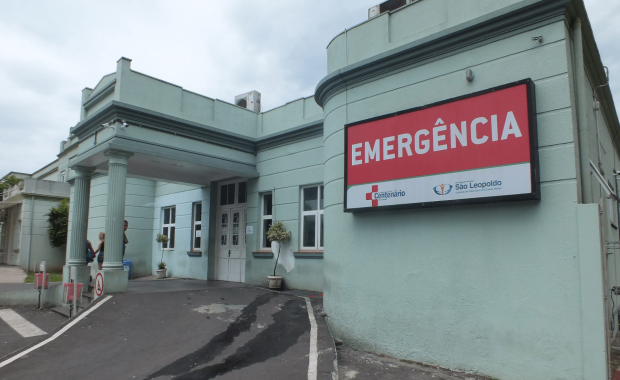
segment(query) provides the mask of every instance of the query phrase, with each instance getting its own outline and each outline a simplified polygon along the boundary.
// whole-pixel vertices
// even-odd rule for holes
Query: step
[[[51,309],[52,311],[64,316],[68,318],[70,317],[70,309],[71,305],[67,304],[62,304],[62,305]],[[86,306],[81,306],[80,304],[77,305],[78,309],[78,312],[84,310]]]
[[[61,306],[59,306],[51,309],[52,311],[68,318],[70,317],[69,309],[67,307]]]

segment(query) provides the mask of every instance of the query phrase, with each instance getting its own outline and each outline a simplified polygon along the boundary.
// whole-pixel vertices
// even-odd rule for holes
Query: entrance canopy
[[[210,182],[237,177],[253,178],[259,175],[256,169],[255,141],[247,137],[174,118],[117,102],[111,102],[107,109],[80,123],[72,130],[80,139],[79,154],[71,160],[70,165],[94,168],[97,172],[107,172],[109,157],[105,154],[111,150],[125,152],[130,156],[127,171],[129,176],[160,180],[164,181],[208,186]]]

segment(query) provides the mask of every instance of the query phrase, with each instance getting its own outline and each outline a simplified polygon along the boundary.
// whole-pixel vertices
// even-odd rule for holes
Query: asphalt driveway
[[[320,311],[321,298],[305,298],[232,283],[185,280],[166,280],[162,281],[133,282],[129,293],[100,298],[98,307],[59,336],[0,369],[0,379],[44,378],[49,379],[168,379],[172,377],[180,379],[309,379],[309,362],[316,360],[317,379],[332,379],[334,353],[331,337],[324,321],[313,308],[317,338],[314,351],[311,344],[311,321],[307,306],[307,299]],[[53,332],[40,338],[39,342],[54,336]]]

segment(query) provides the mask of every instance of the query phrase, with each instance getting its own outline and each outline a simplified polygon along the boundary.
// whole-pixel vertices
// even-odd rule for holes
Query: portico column
[[[79,166],[75,166],[71,168],[75,172],[73,188],[74,187],[73,197],[71,201],[72,226],[70,246],[67,264],[69,266],[86,266],[86,247],[89,205],[91,178],[95,168]]]
[[[107,211],[105,229],[105,245],[103,271],[116,270],[123,270],[122,257],[122,249],[124,238],[124,218],[126,186],[127,171],[128,159],[134,154],[130,152],[114,150],[109,150],[105,154],[109,159]]]

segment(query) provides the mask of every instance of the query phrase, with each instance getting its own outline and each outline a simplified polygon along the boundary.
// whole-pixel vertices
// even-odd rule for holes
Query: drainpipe
[[[34,208],[34,195],[32,195],[31,198],[31,209],[30,224],[29,243],[27,259],[27,271],[29,271],[30,260],[31,254],[31,247],[33,231]]]
[[[602,162],[600,154],[600,135],[598,121],[597,117],[597,113],[600,109],[600,103],[597,96],[596,90],[609,85],[609,71],[607,67],[603,66],[605,73],[606,79],[606,83],[602,85],[597,86],[592,90],[593,106],[595,124],[597,133],[597,137],[598,149],[599,168],[602,172]]]
[[[589,164],[590,159],[588,127],[587,110],[591,105],[589,99],[589,92],[586,88],[586,83],[584,62],[581,23],[580,19],[578,18],[573,21],[574,56],[576,103],[576,108],[578,119],[578,130],[580,163],[582,180],[581,179],[582,189],[582,203],[593,203],[593,197],[590,176],[591,170]]]

